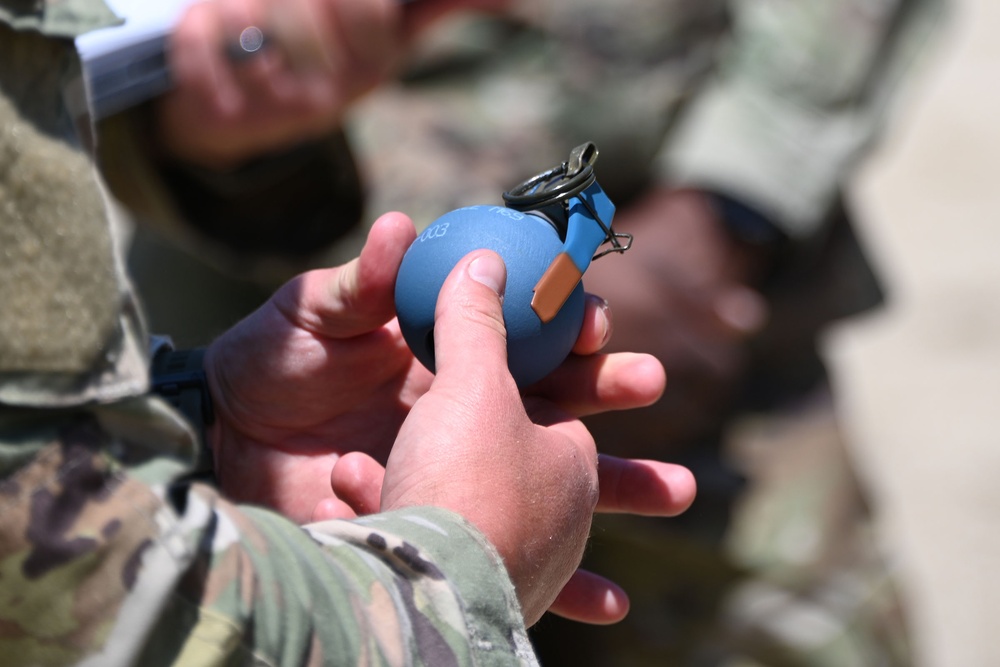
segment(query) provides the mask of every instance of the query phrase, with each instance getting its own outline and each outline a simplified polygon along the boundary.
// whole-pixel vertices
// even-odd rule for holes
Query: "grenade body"
[[[584,311],[584,291],[582,282],[577,285],[553,319],[543,323],[531,306],[534,287],[556,257],[564,248],[556,228],[544,217],[499,206],[482,205],[457,209],[440,217],[417,238],[405,254],[396,280],[395,301],[398,318],[404,338],[418,360],[434,372],[434,313],[439,292],[447,276],[460,259],[473,250],[484,248],[498,252],[507,266],[507,283],[504,297],[503,312],[507,333],[508,366],[519,387],[526,387],[547,375],[563,362],[571,351],[581,329]]]

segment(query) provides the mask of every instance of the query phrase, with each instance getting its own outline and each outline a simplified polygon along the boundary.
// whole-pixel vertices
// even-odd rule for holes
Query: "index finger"
[[[194,99],[203,112],[209,113],[212,117],[223,118],[234,115],[242,103],[242,97],[237,84],[218,46],[222,41],[223,26],[217,7],[207,3],[196,3],[184,12],[170,38],[168,55],[176,86],[171,95],[182,95]]]

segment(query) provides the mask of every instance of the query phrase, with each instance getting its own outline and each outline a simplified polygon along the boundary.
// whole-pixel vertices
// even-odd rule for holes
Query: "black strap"
[[[153,360],[151,386],[152,392],[162,397],[185,416],[196,428],[200,437],[201,446],[197,468],[197,472],[208,472],[213,470],[213,459],[206,435],[206,427],[214,422],[214,412],[203,364],[205,352],[204,348],[186,350],[164,350],[158,353]]]

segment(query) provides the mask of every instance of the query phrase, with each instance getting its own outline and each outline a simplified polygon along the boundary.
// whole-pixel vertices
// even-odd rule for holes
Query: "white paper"
[[[166,92],[170,86],[170,75],[166,66],[165,39],[183,11],[194,0],[162,0],[155,2],[136,0],[108,0],[109,7],[124,20],[123,24],[91,32],[78,38],[75,43],[82,58],[93,115],[99,119],[109,116]]]

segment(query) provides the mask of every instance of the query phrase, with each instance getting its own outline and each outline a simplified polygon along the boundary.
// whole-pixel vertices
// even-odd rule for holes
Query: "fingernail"
[[[601,347],[604,347],[609,341],[612,335],[613,329],[613,321],[611,315],[611,310],[609,304],[605,299],[601,298],[600,300],[599,307],[604,317],[604,329],[601,343]]]
[[[599,296],[592,294],[587,294],[588,297],[600,312],[603,320],[602,324],[601,347],[604,347],[609,341],[611,337],[613,329],[613,324],[611,316],[611,310],[607,300]]]
[[[470,276],[478,282],[488,287],[498,294],[502,293],[505,280],[505,266],[498,256],[492,253],[488,253],[476,258],[470,263],[468,271]]]

